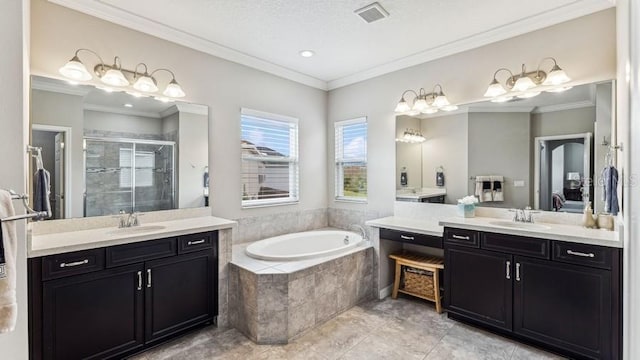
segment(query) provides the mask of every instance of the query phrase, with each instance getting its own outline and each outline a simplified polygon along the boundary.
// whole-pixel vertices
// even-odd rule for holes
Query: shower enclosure
[[[169,141],[117,138],[84,137],[84,176],[85,180],[84,199],[84,217],[118,214],[122,209],[127,212],[141,212],[171,209],[175,208],[175,142]]]

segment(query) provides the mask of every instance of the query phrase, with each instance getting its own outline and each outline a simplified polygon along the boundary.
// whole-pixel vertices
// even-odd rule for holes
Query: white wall
[[[0,188],[26,192],[26,166],[27,158],[25,152],[28,117],[28,76],[28,31],[29,3],[13,0],[0,0],[0,44],[2,44],[2,54],[0,58],[0,81],[3,85],[0,89],[0,142],[2,146],[2,156],[0,156]],[[17,285],[18,319],[15,331],[0,335],[0,357],[7,359],[26,360],[28,356],[27,303],[26,237],[25,220],[17,221]],[[19,202],[14,204],[17,212],[21,213],[25,210]]]
[[[560,135],[567,135],[590,132],[594,134],[594,125],[596,118],[596,106],[590,106],[581,108],[532,114],[531,131],[533,137]]]
[[[187,207],[199,207],[204,206],[204,175],[205,167],[208,166],[208,134],[202,130],[208,128],[208,118],[204,115],[180,112],[179,117],[179,143],[178,150],[179,158],[178,162],[179,166],[179,184],[178,199],[180,208]]]
[[[616,75],[616,53],[615,10],[611,9],[510,39],[419,65],[331,91],[329,97],[328,129],[332,129],[334,121],[368,115],[369,127],[368,204],[364,205],[336,202],[330,197],[329,202],[331,207],[367,209],[377,211],[382,215],[391,214],[393,210],[395,179],[394,149],[395,117],[393,111],[402,92],[407,89],[430,88],[437,83],[441,83],[447,96],[453,103],[465,103],[480,100],[495,70],[501,67],[518,69],[523,62],[530,68],[535,67],[543,57],[554,56],[573,79],[581,83],[586,83],[613,79]],[[329,160],[333,155],[333,135],[329,132]],[[334,174],[329,165],[329,188],[333,188]]]
[[[77,48],[89,48],[108,58],[119,55],[125,67],[132,67],[139,62],[144,62],[151,68],[167,67],[175,72],[178,80],[187,93],[186,101],[209,106],[209,162],[211,178],[211,205],[213,215],[231,218],[261,215],[289,211],[322,208],[327,207],[327,139],[326,115],[327,107],[327,92],[312,88],[190,49],[49,3],[45,0],[32,0],[32,45],[31,70],[33,74],[52,77],[59,77],[57,69],[69,60]],[[273,113],[291,116],[299,119],[300,203],[296,205],[241,210],[240,107],[245,107]],[[92,66],[96,61],[89,55],[81,55],[81,59]],[[159,78],[160,83],[166,83],[168,79]]]
[[[445,202],[454,203],[459,199],[467,195],[467,188],[469,180],[468,165],[468,114],[463,113],[452,115],[423,119],[421,132],[428,139],[422,145],[422,154],[423,164],[422,169],[423,187],[436,188],[436,169],[441,166],[444,168],[446,195]]]
[[[468,177],[492,175],[504,176],[503,190],[504,202],[482,202],[482,206],[517,208],[534,205],[530,198],[530,144],[532,140],[530,134],[530,113],[526,112],[492,113],[479,112],[468,114],[469,129],[468,160]],[[468,194],[474,194],[475,182],[468,181]],[[524,181],[524,186],[520,187],[513,186],[515,180]]]

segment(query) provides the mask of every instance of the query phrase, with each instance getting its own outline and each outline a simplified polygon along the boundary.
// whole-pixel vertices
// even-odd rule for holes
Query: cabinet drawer
[[[94,249],[74,252],[54,255],[44,257],[42,261],[42,276],[43,280],[48,280],[67,276],[87,273],[104,269],[105,265],[105,251],[103,247],[98,249]]]
[[[115,246],[110,247],[106,249],[106,267],[108,268],[141,262],[149,260],[172,256],[177,254],[176,243],[176,238],[166,238],[168,239],[154,240],[141,242]]]
[[[575,264],[611,270],[615,251],[611,248],[594,245],[554,241],[553,248],[553,260],[558,261]]]
[[[217,231],[212,233],[202,233],[182,236],[178,238],[178,253],[181,254],[186,253],[212,248],[214,243],[217,242]]]
[[[545,259],[550,259],[550,241],[545,239],[530,238],[504,234],[492,233],[483,233],[482,236],[481,247],[484,249],[508,253],[516,255],[521,255]]]
[[[394,230],[385,229],[381,228],[380,231],[380,238],[394,241],[413,244],[427,246],[437,248],[443,248],[442,238],[440,237],[414,233],[412,232],[406,232]]]
[[[453,228],[445,228],[444,235],[444,242],[455,245],[479,248],[479,232],[472,230],[461,229]]]

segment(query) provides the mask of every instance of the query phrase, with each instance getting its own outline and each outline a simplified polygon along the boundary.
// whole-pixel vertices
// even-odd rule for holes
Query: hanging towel
[[[478,198],[480,202],[488,202],[493,201],[492,189],[491,178],[490,176],[476,176],[476,185],[475,194]]]
[[[33,210],[40,212],[47,212],[49,218],[51,215],[51,207],[49,198],[50,194],[50,174],[45,168],[39,168],[34,175],[34,189]]]
[[[14,330],[16,323],[17,315],[16,288],[16,262],[17,242],[15,225],[14,221],[0,222],[0,323],[0,333],[6,333]],[[15,215],[10,193],[4,190],[0,190],[0,219]]]
[[[503,176],[497,176],[495,175],[490,177],[491,179],[493,194],[492,192],[492,197],[493,201],[501,202],[504,201],[504,194],[503,190],[504,178]]]
[[[601,175],[603,180],[604,186],[603,198],[605,205],[605,212],[613,215],[617,215],[619,211],[619,207],[617,191],[618,175],[617,169],[613,166],[606,166],[603,170]]]

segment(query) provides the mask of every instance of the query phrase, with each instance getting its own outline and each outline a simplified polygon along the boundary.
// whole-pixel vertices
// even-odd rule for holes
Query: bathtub
[[[295,233],[278,236],[258,241],[248,246],[245,251],[247,255],[253,258],[264,260],[279,261],[300,260],[321,257],[340,253],[356,247],[363,242],[362,235],[353,232],[338,230],[320,230]]]

